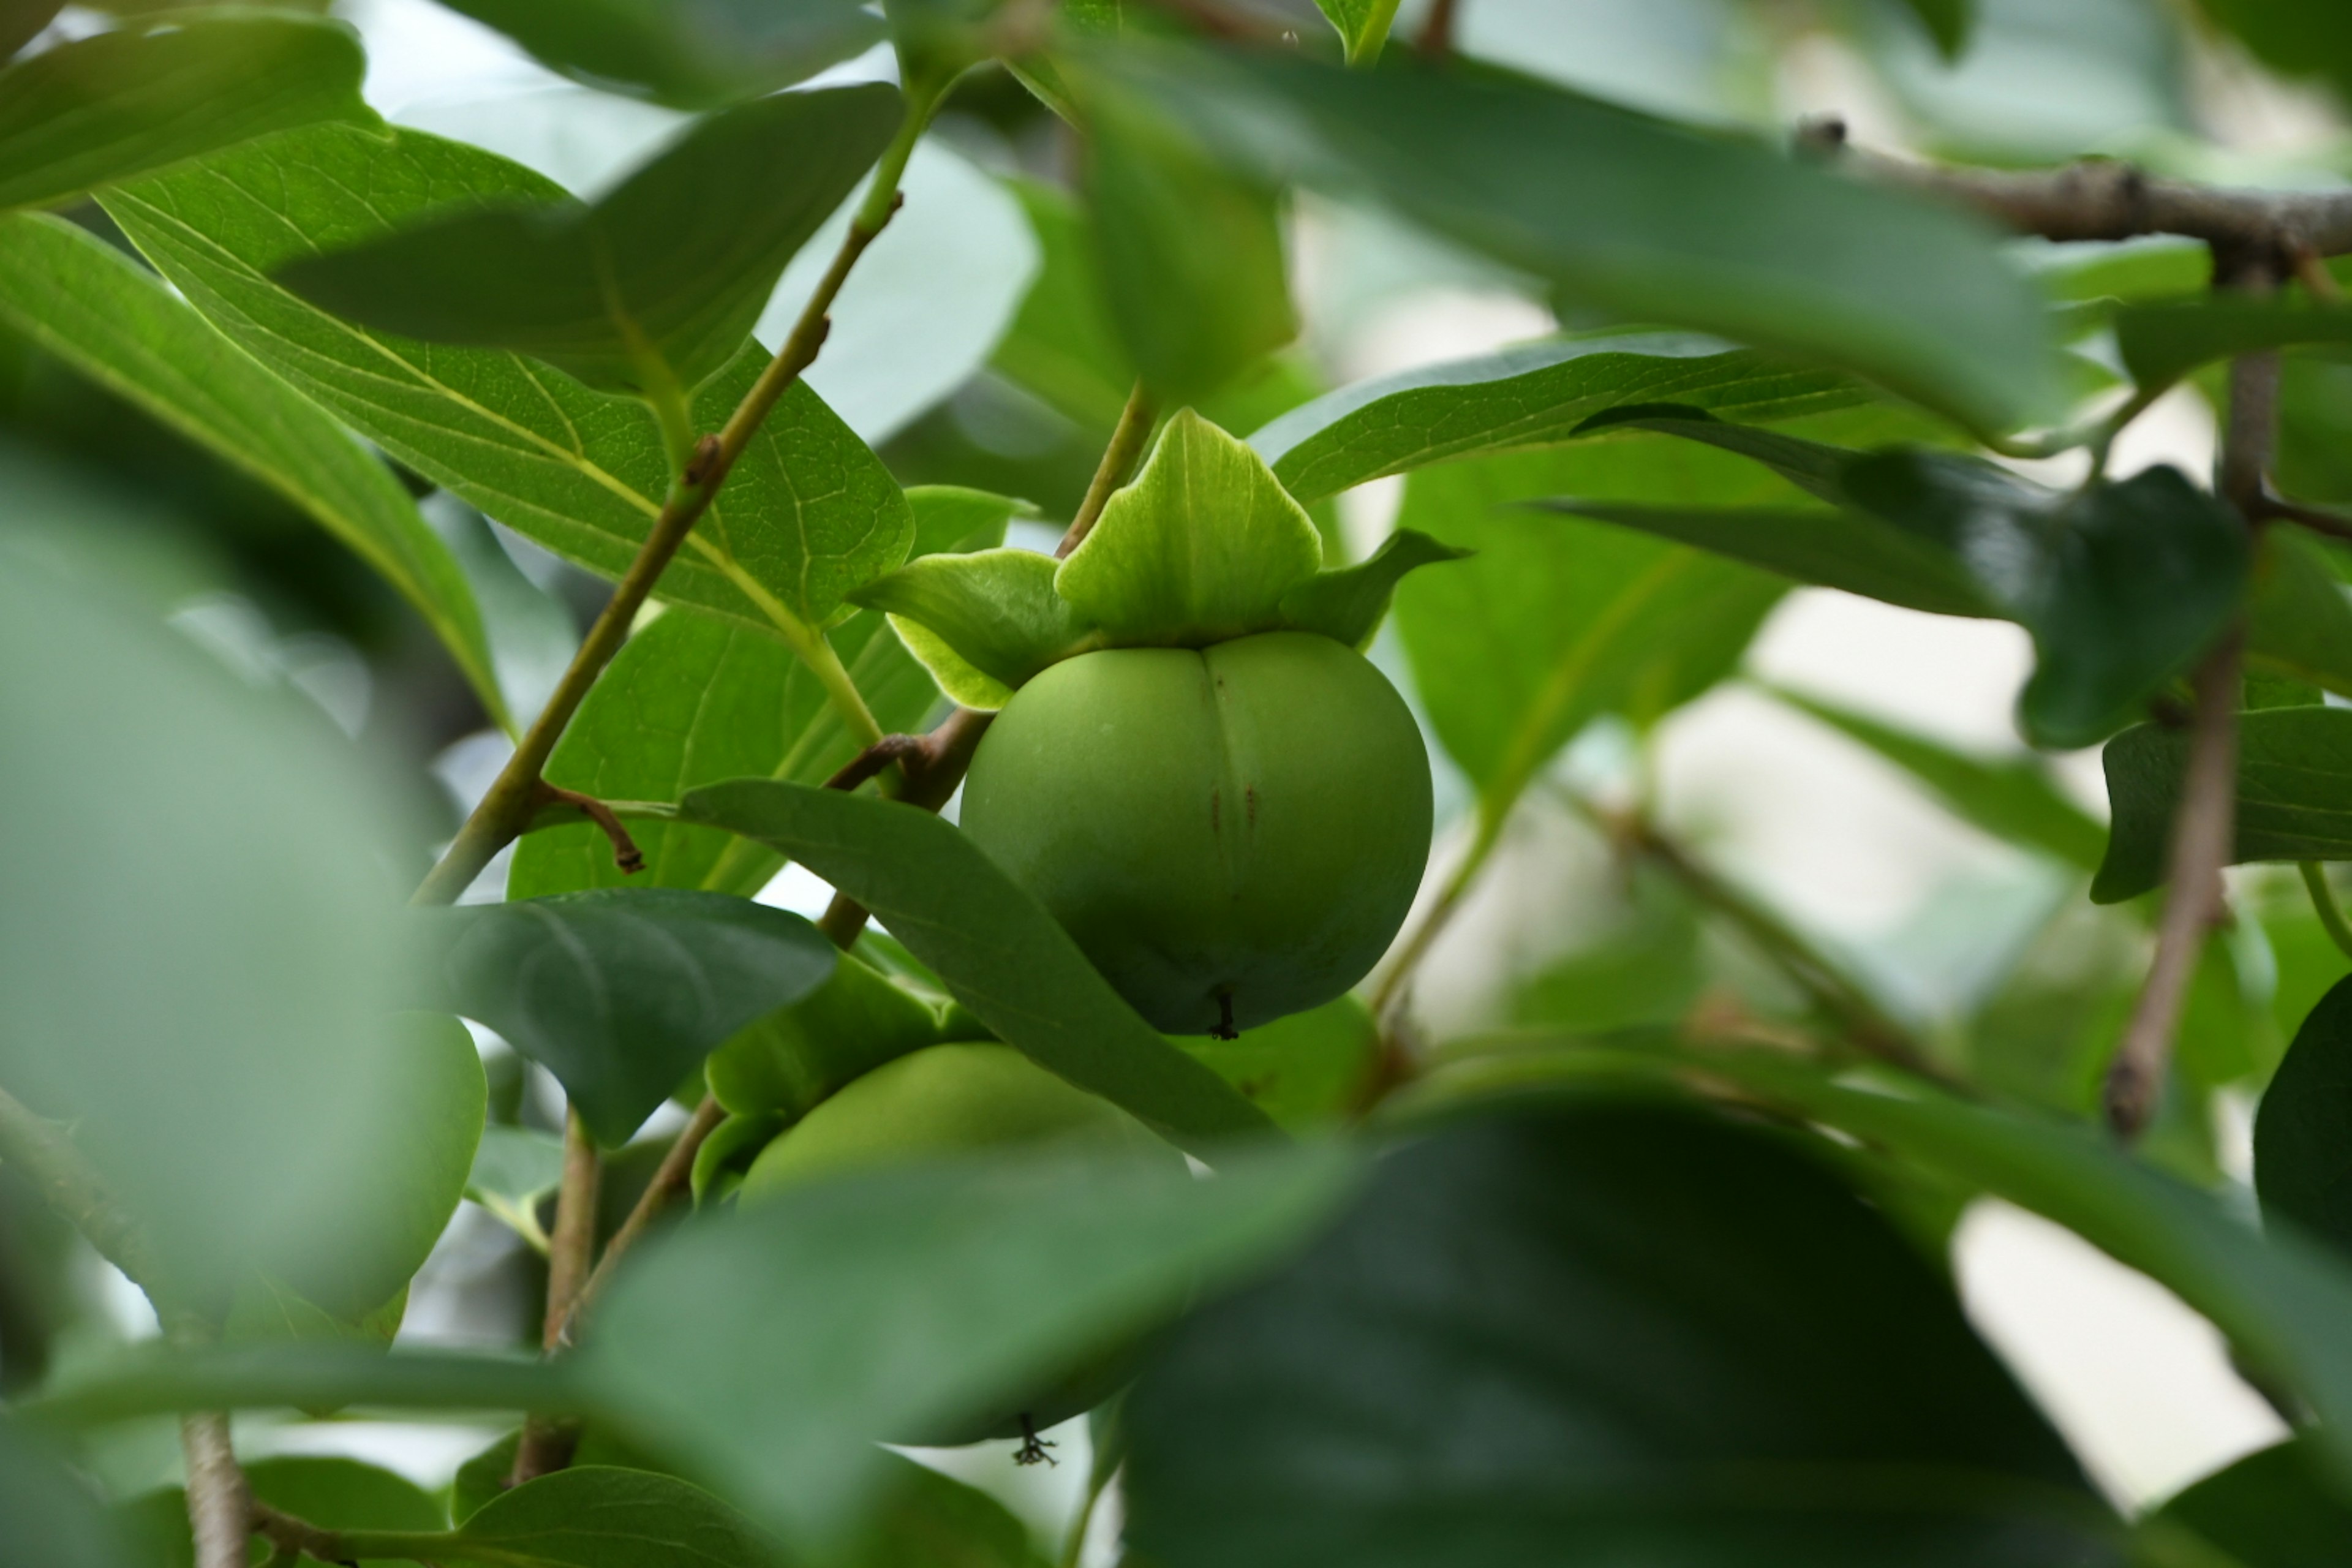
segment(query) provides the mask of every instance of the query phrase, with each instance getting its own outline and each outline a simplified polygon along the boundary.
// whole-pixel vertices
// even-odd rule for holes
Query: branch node
[[[604,832],[612,844],[616,867],[625,875],[635,875],[646,869],[643,854],[620,819],[604,802],[591,795],[553,785],[542,780],[538,784],[537,797],[541,805],[559,805],[578,810]]]
[[[721,447],[719,437],[713,434],[704,434],[698,438],[681,477],[688,488],[699,487],[711,476],[719,462]]]

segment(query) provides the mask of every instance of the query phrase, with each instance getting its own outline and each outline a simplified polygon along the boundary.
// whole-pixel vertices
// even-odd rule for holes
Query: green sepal
[[[764,1146],[792,1123],[792,1119],[774,1111],[730,1115],[710,1132],[696,1153],[690,1174],[690,1192],[696,1207],[724,1200],[740,1182],[743,1172]]]
[[[1056,562],[1033,551],[1001,547],[965,554],[922,556],[852,593],[852,601],[889,614],[901,637],[950,697],[969,707],[998,707],[1010,691],[1052,663],[1101,644],[1102,638],[1056,591]],[[969,678],[974,671],[992,685],[983,687]],[[954,658],[941,660],[939,644]]]
[[[1418,530],[1400,530],[1384,542],[1370,559],[1354,566],[1321,572],[1292,587],[1279,601],[1285,624],[1295,629],[1323,635],[1361,650],[1370,642],[1389,607],[1397,584],[1406,574],[1421,566],[1465,558],[1475,552],[1445,544]]]
[[[1110,500],[1097,526],[1062,564],[1054,583],[1060,596],[1104,632],[1108,645],[1201,647],[1283,626],[1282,597],[1322,567],[1321,542],[1312,521],[1250,447],[1186,408],[1172,416],[1139,477]]]

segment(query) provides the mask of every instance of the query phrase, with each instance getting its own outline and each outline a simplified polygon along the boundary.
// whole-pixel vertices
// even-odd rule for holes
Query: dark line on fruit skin
[[[1254,829],[1257,813],[1257,802],[1254,785],[1245,786],[1246,820],[1249,826]]]
[[[1213,787],[1210,804],[1210,825],[1213,835],[1221,830],[1221,789]]]

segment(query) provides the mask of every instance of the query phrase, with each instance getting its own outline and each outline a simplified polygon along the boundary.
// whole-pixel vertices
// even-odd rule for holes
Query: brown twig
[[[550,1242],[547,1294],[542,1321],[542,1348],[551,1355],[568,1348],[570,1330],[582,1292],[593,1274],[602,1163],[596,1144],[576,1108],[566,1118],[562,1169]],[[525,1423],[507,1484],[511,1488],[567,1467],[577,1446],[580,1431],[577,1421],[533,1415]]]
[[[2311,531],[2339,540],[2352,542],[2352,516],[2291,500],[2266,490],[2260,501],[2259,515],[2261,519],[2290,521]]]
[[[2093,159],[2047,172],[1951,168],[1889,157],[1848,147],[1843,121],[1828,116],[1806,122],[1798,132],[1799,146],[1872,180],[1965,205],[2015,230],[2055,240],[2116,240],[2166,233],[2200,239],[2225,252],[2261,252],[2276,258],[2283,269],[2303,253],[2317,258],[2352,252],[2352,192],[2288,192],[2210,186],[2149,176],[2127,163]]]
[[[643,854],[622,821],[605,803],[593,796],[540,781],[533,803],[534,810],[551,805],[567,806],[579,811],[604,832],[612,845],[616,867],[625,875],[636,875],[646,868]]]
[[[342,1563],[348,1557],[339,1535],[257,1500],[250,1501],[248,1525],[250,1532],[271,1543],[279,1554],[291,1560],[306,1555],[321,1563]]]
[[[1444,59],[1452,53],[1458,0],[1433,0],[1415,39],[1415,50],[1423,57],[1433,60]]]
[[[925,749],[926,737],[899,734],[890,734],[866,747],[826,781],[823,788],[852,792],[895,763],[915,756]]]
[[[235,1457],[226,1412],[195,1412],[181,1417],[181,1437],[186,1472],[186,1504],[193,1537],[195,1568],[247,1568],[252,1510],[249,1489]]]

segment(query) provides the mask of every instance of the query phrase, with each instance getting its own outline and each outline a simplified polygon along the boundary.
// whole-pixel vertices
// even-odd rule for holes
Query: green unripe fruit
[[[987,731],[968,774],[961,820],[965,832],[1052,911],[1108,982],[1157,1029],[1176,1035],[1243,1028],[1318,1005],[1344,993],[1377,963],[1406,916],[1425,865],[1432,827],[1432,775],[1419,731],[1401,697],[1366,659],[1330,637],[1276,631],[1196,648],[1113,648],[1055,663],[1017,691]]]
[[[853,1081],[772,1142],[754,1162],[740,1190],[738,1203],[754,1205],[806,1183],[894,1164],[1017,1145],[1075,1147],[1167,1162],[1173,1171],[1184,1169],[1182,1156],[1122,1110],[1055,1077],[1008,1046],[987,1044],[940,1044],[898,1058]],[[946,1447],[1026,1435],[1079,1415],[1115,1393],[1131,1375],[1131,1354],[1125,1347],[1093,1359],[1059,1382],[970,1421],[902,1437],[912,1446]]]

